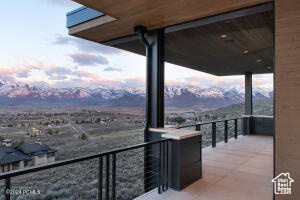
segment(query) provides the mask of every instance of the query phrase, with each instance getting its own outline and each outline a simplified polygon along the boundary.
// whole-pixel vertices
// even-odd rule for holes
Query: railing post
[[[201,161],[200,168],[200,176],[202,179],[202,170],[203,172],[202,167],[202,137],[203,137],[201,134],[200,138],[200,142],[199,140],[200,146],[200,163]]]
[[[169,178],[168,173],[168,169],[169,155],[168,157],[169,152],[168,145],[168,141],[166,141],[166,188],[168,191],[168,176]]]
[[[110,158],[108,153],[106,156],[106,173],[105,188],[105,199],[108,200],[109,200],[109,173],[110,169],[109,171],[110,165]]]
[[[196,131],[200,131],[201,129],[201,124],[197,124],[195,130]]]
[[[103,157],[101,157],[103,156],[99,157],[99,167],[98,182],[98,200],[102,200],[102,196],[103,180]]]
[[[158,193],[161,194],[161,143],[159,143],[159,151],[158,166]]]
[[[164,193],[165,189],[165,144],[166,143],[162,142],[162,148],[163,146],[162,151],[162,190]]]
[[[112,159],[112,199],[115,200],[116,200],[116,153],[114,153]]]
[[[10,191],[9,191],[11,188],[11,178],[9,177],[10,178],[6,178],[5,181],[5,188],[4,192],[5,198],[6,200],[10,200]]]
[[[238,135],[237,122],[238,119],[236,119],[234,120],[235,126],[234,124],[235,128],[235,139],[237,139]]]
[[[225,120],[224,123],[224,142],[227,143],[228,141],[228,120]]]
[[[212,122],[212,147],[216,147],[216,122]]]

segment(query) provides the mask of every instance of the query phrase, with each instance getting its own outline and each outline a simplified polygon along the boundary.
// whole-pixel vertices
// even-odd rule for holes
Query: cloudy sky
[[[2,17],[1,23],[0,51],[1,55],[0,64],[0,80],[7,80],[31,83],[39,83],[48,84],[54,87],[95,87],[102,85],[130,87],[143,87],[145,84],[145,58],[141,56],[69,36],[67,35],[66,20],[66,13],[79,7],[79,5],[68,0],[28,0],[24,1],[16,0],[4,0],[1,5],[0,10]],[[165,72],[166,76],[165,80],[167,84],[193,85],[201,87],[222,87],[243,86],[244,76],[218,77],[166,63]],[[272,75],[256,75],[254,78],[254,87],[272,87]]]

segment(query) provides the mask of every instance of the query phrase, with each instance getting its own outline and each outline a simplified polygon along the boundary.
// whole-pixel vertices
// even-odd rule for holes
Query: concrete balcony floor
[[[228,144],[222,143],[218,143],[216,148],[212,148],[210,147],[203,149],[203,178],[197,181],[180,192],[170,189],[160,195],[154,190],[137,198],[137,200],[210,200],[271,200],[273,196],[273,186],[271,181],[273,177],[273,137],[267,136],[262,136],[252,135],[250,136],[239,136],[238,140],[232,139],[229,140]]]

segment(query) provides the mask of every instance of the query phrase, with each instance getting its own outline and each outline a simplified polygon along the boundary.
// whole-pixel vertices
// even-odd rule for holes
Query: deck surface
[[[136,200],[219,200],[271,200],[273,196],[273,186],[271,181],[273,177],[273,137],[269,136],[255,136],[239,136],[238,140],[232,139],[229,140],[228,144],[222,143],[218,143],[216,148],[212,148],[210,147],[203,149],[203,178],[179,192],[170,189],[160,195],[154,190],[137,198]]]

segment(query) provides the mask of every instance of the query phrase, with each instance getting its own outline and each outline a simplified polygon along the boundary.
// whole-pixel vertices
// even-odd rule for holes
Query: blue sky
[[[128,87],[143,87],[145,84],[145,58],[137,55],[91,42],[69,36],[66,26],[66,13],[81,6],[68,0],[28,0],[24,1],[16,0],[4,0],[0,9],[2,19],[0,23],[1,25],[0,51],[1,55],[0,64],[0,79],[32,83],[36,83],[40,82],[55,87],[96,87],[100,85],[104,85]],[[165,80],[167,84],[192,85],[202,87],[222,87],[243,86],[244,76],[218,77],[166,63],[165,72],[166,76]],[[254,78],[254,86],[265,87],[272,87],[272,75],[256,75]]]

